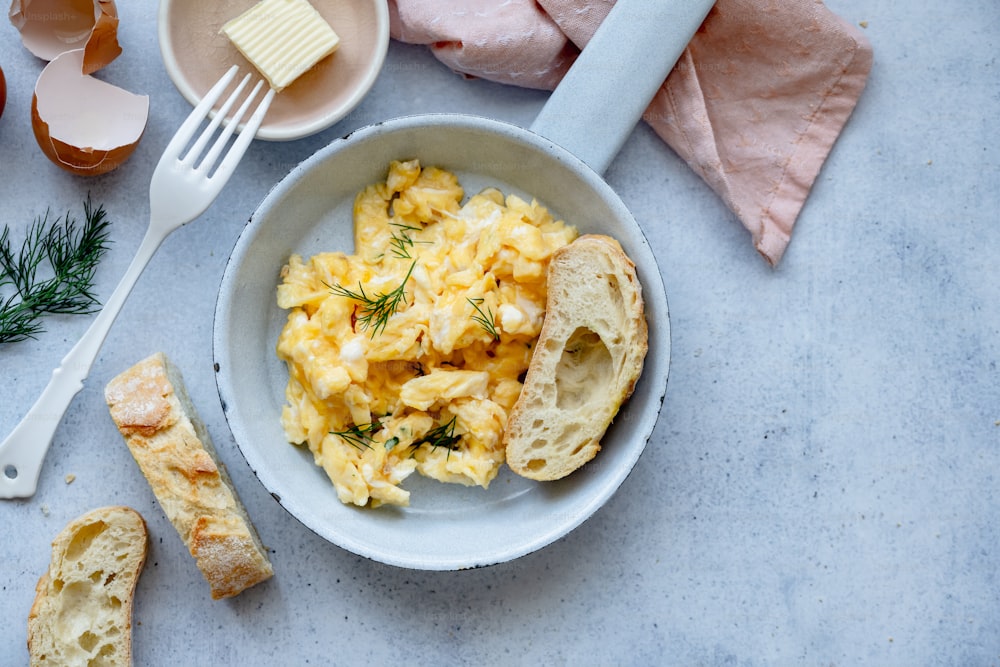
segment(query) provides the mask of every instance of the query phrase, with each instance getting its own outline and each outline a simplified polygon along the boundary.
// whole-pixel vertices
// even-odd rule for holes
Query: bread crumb
[[[65,476],[65,482],[67,485],[72,484],[75,480],[77,475],[70,473]]]
[[[50,515],[50,510],[48,505],[47,504],[43,504],[39,507],[43,515],[47,517]]]
[[[868,21],[866,20],[864,20],[859,22],[859,26],[865,29],[868,27]]]

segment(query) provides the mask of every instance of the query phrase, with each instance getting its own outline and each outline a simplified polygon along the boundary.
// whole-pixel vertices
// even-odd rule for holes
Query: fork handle
[[[94,321],[53,372],[47,386],[22,420],[0,445],[0,499],[31,497],[35,492],[43,461],[62,418],[76,394],[80,391],[111,327],[133,287],[154,253],[166,236],[165,232],[154,225],[150,225],[128,269]]]

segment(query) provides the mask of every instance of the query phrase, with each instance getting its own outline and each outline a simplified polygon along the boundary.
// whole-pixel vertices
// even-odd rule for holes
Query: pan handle
[[[618,0],[530,127],[532,131],[570,151],[602,175],[629,136],[645,110],[714,4],[714,0]]]

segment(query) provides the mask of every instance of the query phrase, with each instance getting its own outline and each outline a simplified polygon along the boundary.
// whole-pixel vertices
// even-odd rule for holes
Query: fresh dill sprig
[[[399,231],[393,231],[391,235],[390,246],[392,246],[392,252],[395,257],[403,259],[412,259],[410,252],[416,242],[410,237],[407,231],[418,231],[422,228],[400,223],[389,223],[391,226],[399,228]],[[430,243],[425,241],[424,243]]]
[[[389,319],[405,301],[405,286],[409,279],[416,264],[415,259],[411,264],[405,276],[399,286],[387,293],[380,293],[370,296],[365,292],[363,286],[359,283],[357,292],[350,290],[339,285],[329,286],[331,291],[335,294],[357,301],[361,304],[361,312],[357,320],[363,330],[372,329],[371,337],[373,338],[384,329]]]
[[[350,444],[358,449],[370,449],[373,442],[373,435],[378,431],[381,426],[379,422],[375,421],[367,424],[353,425],[349,428],[343,431],[331,431],[330,433],[341,437]]]
[[[484,302],[484,298],[467,298],[467,300],[473,307],[477,314],[471,317],[476,322],[496,341],[500,341],[500,336],[494,321],[494,315],[491,308],[487,307],[485,313],[480,305]]]
[[[110,223],[102,206],[93,207],[89,195],[84,204],[86,222],[81,230],[68,214],[50,223],[48,212],[33,222],[19,251],[15,252],[11,246],[9,229],[6,225],[0,236],[0,289],[10,288],[11,293],[0,302],[0,343],[16,342],[35,337],[44,331],[40,318],[46,314],[86,314],[94,312],[100,304],[92,290],[92,281],[98,263],[108,246],[108,229]]]
[[[457,450],[457,444],[460,440],[461,436],[454,433],[457,418],[453,416],[450,421],[435,428],[430,431],[420,439],[414,442],[412,446],[415,449],[424,444],[429,444],[433,448],[443,447],[450,450]]]
[[[457,449],[457,443],[461,440],[461,436],[454,433],[457,417],[453,416],[450,421],[429,431],[421,438],[413,442],[410,447],[414,449],[428,443],[432,448],[442,447],[451,450]],[[352,425],[343,431],[330,431],[331,435],[336,435],[342,438],[349,444],[358,449],[370,449],[375,442],[374,436],[381,428],[381,424],[378,420],[367,424]],[[399,443],[399,437],[392,437],[384,443],[387,450],[391,449]]]

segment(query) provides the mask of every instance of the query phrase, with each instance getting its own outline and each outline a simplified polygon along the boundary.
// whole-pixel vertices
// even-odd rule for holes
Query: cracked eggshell
[[[22,43],[31,53],[44,60],[50,61],[66,51],[84,49],[83,72],[89,74],[104,67],[120,55],[122,51],[117,39],[118,18],[116,4],[111,0],[12,0],[9,16],[11,22],[21,34]]]
[[[32,102],[32,126],[39,145],[47,157],[60,167],[79,175],[98,175],[114,170],[128,158],[136,147],[144,131],[148,117],[149,96],[137,95],[82,73],[81,66],[85,56],[82,49],[61,53],[43,69],[36,84]]]

